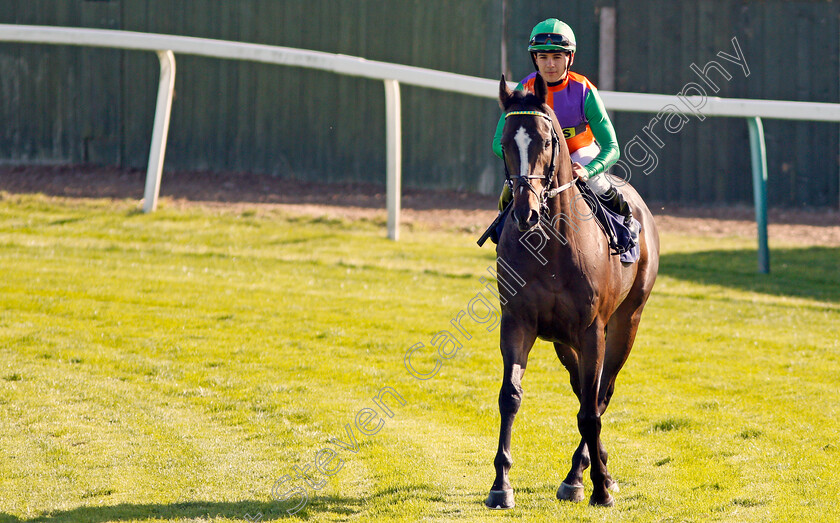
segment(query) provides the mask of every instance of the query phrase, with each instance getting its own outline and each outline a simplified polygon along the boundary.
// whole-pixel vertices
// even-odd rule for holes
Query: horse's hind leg
[[[535,340],[535,336],[527,336],[518,325],[510,325],[513,321],[508,320],[503,316],[502,322],[501,345],[504,367],[503,380],[499,395],[499,407],[501,419],[498,450],[494,462],[496,476],[485,504],[488,508],[501,509],[511,508],[515,505],[513,491],[509,482],[508,473],[512,463],[510,445],[513,422],[522,400],[521,380],[527,365],[528,354]]]
[[[613,315],[608,324],[605,342],[605,352],[604,365],[599,393],[599,411],[602,416],[607,409],[615,390],[615,384],[617,376],[627,359],[634,343],[644,303],[640,305],[626,300]],[[607,488],[615,493],[619,491],[618,483],[611,477],[606,467],[608,455],[602,445],[599,449],[599,456],[603,464],[606,475],[605,483]]]

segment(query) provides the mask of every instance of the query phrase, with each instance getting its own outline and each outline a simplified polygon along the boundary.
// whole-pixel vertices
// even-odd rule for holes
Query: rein
[[[548,190],[547,189],[551,184],[554,177],[556,156],[559,146],[559,138],[555,129],[550,115],[540,111],[532,110],[522,110],[520,111],[512,111],[505,114],[505,119],[514,115],[523,115],[540,117],[548,120],[551,124],[552,146],[552,155],[546,174],[538,176],[534,175],[523,176],[519,175],[514,177],[510,174],[507,163],[504,157],[504,151],[502,151],[502,157],[504,165],[506,179],[506,183],[511,186],[511,190],[515,189],[516,182],[524,184],[529,190],[535,194],[540,201],[541,207],[547,207],[547,200],[556,196],[569,188],[574,184],[574,180],[561,186]],[[544,179],[546,182],[541,194],[536,191],[530,181],[530,179]]]

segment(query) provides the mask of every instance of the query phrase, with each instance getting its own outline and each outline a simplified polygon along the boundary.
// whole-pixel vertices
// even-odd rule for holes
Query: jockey
[[[570,27],[560,20],[552,18],[538,23],[532,30],[528,47],[533,64],[547,83],[548,93],[546,102],[554,111],[561,127],[571,156],[573,172],[578,177],[586,181],[588,186],[608,208],[623,216],[634,242],[638,243],[639,225],[637,221],[633,221],[631,208],[618,190],[613,190],[606,172],[619,158],[619,148],[614,129],[595,86],[584,76],[570,71],[576,49],[575,35]],[[502,159],[501,139],[505,120],[503,114],[497,126],[493,142],[493,152]],[[534,91],[535,71],[522,80],[515,89]],[[506,183],[500,197],[500,210],[504,209],[513,196],[509,187]]]

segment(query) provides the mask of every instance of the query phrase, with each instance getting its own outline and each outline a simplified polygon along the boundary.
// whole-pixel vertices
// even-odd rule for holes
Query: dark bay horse
[[[621,179],[611,179],[622,184],[622,192],[642,226],[639,261],[628,265],[610,253],[607,239],[594,219],[586,219],[586,206],[574,182],[570,156],[558,120],[546,102],[547,86],[538,74],[534,93],[511,92],[502,76],[499,101],[506,114],[502,143],[507,173],[512,183],[514,202],[497,247],[500,301],[502,311],[500,341],[504,370],[499,399],[501,422],[498,450],[494,461],[496,476],[485,504],[491,508],[513,508],[514,498],[508,475],[512,462],[510,447],[513,421],[523,398],[522,380],[530,351],[537,338],[552,342],[558,357],[570,375],[571,385],[581,404],[577,417],[581,441],[573,455],[571,469],[558,489],[557,496],[560,500],[583,501],[583,473],[590,464],[593,489],[589,504],[607,506],[615,504],[611,492],[619,489],[607,470],[607,454],[600,441],[601,419],[614,392],[615,381],[632,348],[642,312],[655,281],[659,262],[659,237],[653,217],[638,193]],[[526,284],[519,289],[503,284],[503,275],[513,273]]]

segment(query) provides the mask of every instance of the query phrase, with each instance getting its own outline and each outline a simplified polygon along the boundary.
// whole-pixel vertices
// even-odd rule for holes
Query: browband
[[[510,116],[515,115],[526,115],[539,116],[551,120],[551,118],[548,114],[538,111],[513,111],[505,114],[505,120]]]

